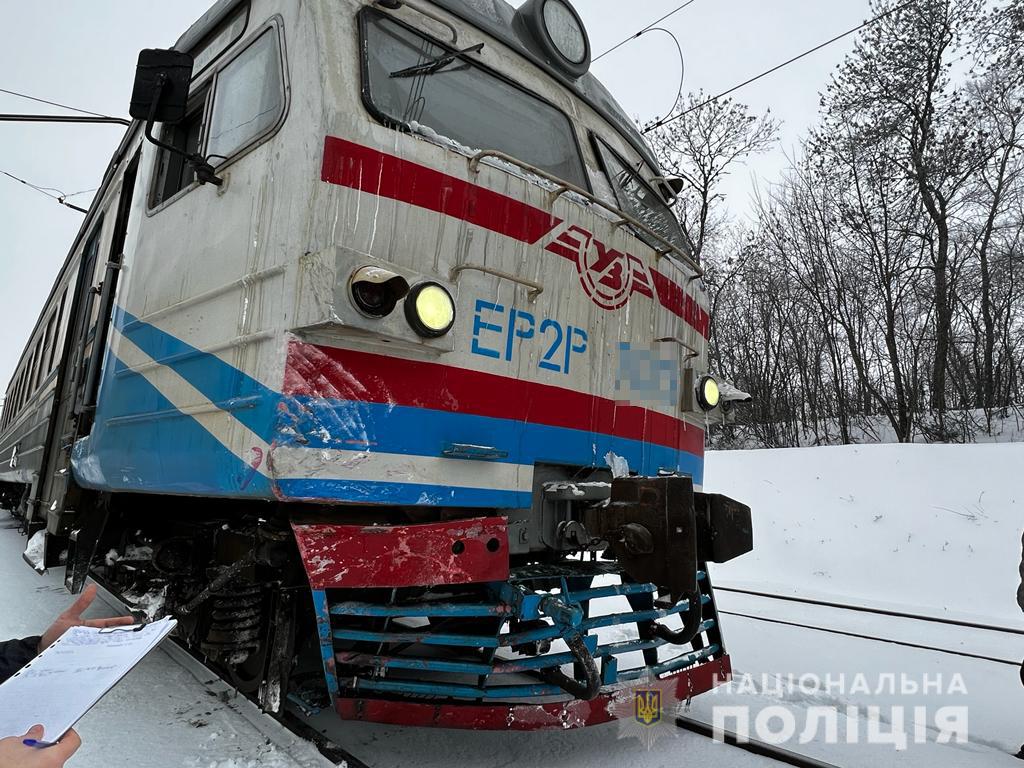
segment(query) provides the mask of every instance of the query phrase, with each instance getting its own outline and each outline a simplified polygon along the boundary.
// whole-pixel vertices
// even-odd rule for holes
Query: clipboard
[[[17,673],[0,685],[0,738],[24,735],[34,724],[43,724],[45,741],[52,742],[60,740],[92,707],[173,630],[177,623],[173,618],[166,618],[155,622],[133,626],[104,628],[73,627]]]

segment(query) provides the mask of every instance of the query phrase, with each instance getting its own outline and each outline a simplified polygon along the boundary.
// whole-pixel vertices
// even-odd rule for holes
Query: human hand
[[[60,741],[52,746],[44,747],[35,747],[27,746],[23,743],[25,739],[42,740],[44,735],[43,725],[35,725],[23,736],[0,739],[0,768],[61,768],[70,757],[77,751],[81,744],[81,739],[74,730],[69,730]]]
[[[90,606],[96,597],[97,589],[96,584],[90,584],[72,605],[62,613],[58,617],[42,636],[39,647],[40,652],[47,648],[71,627],[80,626],[100,628],[129,625],[135,623],[135,619],[129,616],[85,620],[80,617]]]

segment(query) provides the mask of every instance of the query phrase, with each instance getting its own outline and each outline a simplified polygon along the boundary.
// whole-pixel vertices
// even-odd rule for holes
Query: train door
[[[78,417],[77,436],[83,436],[90,431],[96,407],[99,384],[103,366],[107,339],[112,318],[118,278],[124,257],[123,253],[138,164],[138,154],[127,167],[124,175],[109,255],[102,279],[98,286],[89,290],[89,306],[83,314],[85,320],[84,333],[81,339],[81,379],[77,387],[75,412]],[[91,305],[98,295],[95,309]]]
[[[54,402],[41,470],[38,499],[42,502],[37,508],[43,512],[37,519],[30,520],[30,533],[46,525],[50,534],[61,534],[59,522],[63,506],[63,498],[67,489],[71,443],[74,437],[73,408],[80,356],[80,340],[83,312],[91,309],[91,291],[103,222],[101,216],[93,225],[86,241],[69,297],[71,304]]]
[[[74,443],[91,429],[104,360],[104,353],[114,306],[118,276],[121,268],[138,162],[138,155],[128,165],[124,173],[114,226],[105,268],[100,270],[102,218],[97,221],[87,239],[78,273],[65,345],[61,379],[58,383],[59,394],[51,424],[45,460],[45,485],[41,488],[40,498],[45,500],[46,519],[37,523],[40,527],[44,521],[49,534],[63,538],[70,535],[73,546],[76,530],[82,523],[77,517],[83,502],[82,493],[71,480],[71,456]]]

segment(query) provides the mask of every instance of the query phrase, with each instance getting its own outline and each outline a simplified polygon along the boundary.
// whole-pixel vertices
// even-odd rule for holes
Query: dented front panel
[[[292,527],[311,586],[315,589],[433,586],[503,581],[509,577],[507,525],[503,518],[472,518],[452,522],[411,526],[382,526],[337,525],[325,523],[293,523]]]

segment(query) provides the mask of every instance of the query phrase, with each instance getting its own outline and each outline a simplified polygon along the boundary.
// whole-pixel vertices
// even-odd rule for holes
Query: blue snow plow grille
[[[335,692],[341,695],[380,695],[439,700],[514,702],[562,699],[575,691],[589,653],[591,669],[590,690],[674,673],[719,656],[723,651],[707,572],[697,571],[703,620],[693,641],[681,647],[653,634],[654,623],[678,624],[693,608],[686,599],[671,605],[657,599],[657,586],[647,583],[608,583],[620,574],[614,563],[597,561],[514,568],[508,582],[454,588],[328,591],[320,604],[329,616],[321,617],[321,628],[330,627],[329,647],[325,641],[325,657],[332,652],[336,667]]]

